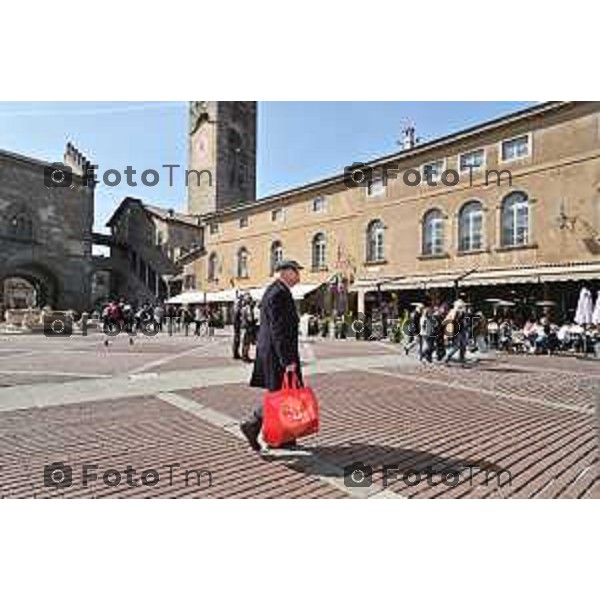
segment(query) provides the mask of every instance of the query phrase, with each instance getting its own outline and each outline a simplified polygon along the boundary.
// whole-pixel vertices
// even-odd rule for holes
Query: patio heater
[[[455,279],[454,280],[454,299],[455,301],[459,299],[459,283],[464,279],[477,271],[478,271],[478,267],[476,267],[464,273]]]

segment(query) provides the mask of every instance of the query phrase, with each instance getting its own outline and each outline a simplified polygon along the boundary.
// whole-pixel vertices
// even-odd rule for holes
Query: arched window
[[[380,220],[374,220],[367,226],[367,262],[384,261],[384,223]]]
[[[527,195],[522,192],[512,192],[503,199],[501,210],[501,246],[516,246],[529,244],[529,201]]]
[[[208,262],[208,280],[213,281],[217,280],[218,276],[218,255],[214,252],[210,254]]]
[[[270,270],[271,274],[274,274],[275,270],[277,264],[283,260],[283,244],[279,241],[274,241],[271,246],[270,253]]]
[[[248,266],[248,259],[249,257],[248,252],[244,246],[238,250],[237,255],[237,278],[245,278],[249,277]]]
[[[476,200],[467,202],[463,205],[459,213],[459,251],[465,251],[478,250],[482,248],[483,238],[483,211],[481,203]]]
[[[33,239],[33,221],[29,214],[26,211],[22,210],[10,217],[8,222],[9,234],[11,237],[22,240],[29,240]]]
[[[424,255],[431,255],[442,254],[444,251],[444,217],[441,211],[437,209],[433,209],[425,214],[423,221],[423,246],[422,250]]]
[[[312,245],[312,263],[313,269],[318,270],[326,268],[326,241],[325,234],[321,233],[317,233],[313,238]]]

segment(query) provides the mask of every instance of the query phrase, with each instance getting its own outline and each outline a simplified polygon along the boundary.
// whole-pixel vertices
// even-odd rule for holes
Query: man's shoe
[[[258,441],[258,436],[260,432],[260,426],[258,423],[248,422],[242,422],[240,425],[240,429],[241,431],[248,441],[252,449],[257,452],[261,451],[262,447]]]
[[[286,443],[279,446],[280,449],[291,450],[297,449],[298,447],[296,440],[292,440],[292,441]]]

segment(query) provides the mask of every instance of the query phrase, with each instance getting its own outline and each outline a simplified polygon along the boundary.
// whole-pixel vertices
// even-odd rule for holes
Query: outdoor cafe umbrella
[[[555,306],[556,306],[556,302],[549,300],[541,300],[536,302],[535,303],[536,307],[544,309],[549,309]]]
[[[593,315],[594,309],[592,295],[589,289],[585,287],[582,287],[580,294],[574,319],[576,323],[584,327],[583,338],[584,354],[587,354],[587,336],[585,330],[585,325],[591,324],[593,320]]]
[[[484,303],[485,302],[493,305],[493,315],[495,319],[497,315],[497,309],[498,305],[502,302],[502,299],[496,298],[488,298],[484,299]]]
[[[592,323],[594,309],[591,291],[585,287],[581,289],[574,320],[578,325],[587,325]]]
[[[600,324],[600,291],[598,291],[594,310],[592,316],[592,322],[595,326]]]

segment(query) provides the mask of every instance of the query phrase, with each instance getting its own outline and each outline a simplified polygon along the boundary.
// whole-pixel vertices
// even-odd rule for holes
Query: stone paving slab
[[[591,375],[600,376],[600,360],[591,358],[583,358],[579,356],[567,356],[529,355],[508,355],[500,353],[496,355],[498,363],[507,363],[515,367],[522,367],[530,369],[547,369],[553,371],[578,373],[591,376]]]
[[[212,340],[161,335],[137,341],[132,347],[125,336],[117,337],[106,350],[100,336],[51,339],[34,336],[0,336],[0,456],[6,494],[59,495],[63,492],[45,489],[38,473],[47,460],[72,460],[77,473],[84,461],[100,456],[102,469],[114,457],[149,469],[153,460],[170,460],[178,453],[193,468],[205,458],[221,463],[222,488],[190,491],[182,483],[164,488],[118,488],[118,497],[161,496],[273,497],[367,497],[358,489],[344,489],[343,468],[360,459],[374,468],[372,491],[383,487],[382,465],[396,465],[384,493],[372,492],[369,497],[423,498],[482,497],[599,498],[598,448],[593,419],[593,405],[600,380],[600,364],[568,357],[490,355],[473,369],[424,367],[389,343],[318,340],[303,344],[301,351],[308,382],[316,388],[322,407],[322,430],[318,436],[307,438],[300,453],[255,455],[240,438],[234,422],[245,417],[262,398],[262,391],[247,387],[251,366],[230,359],[230,339],[222,335]],[[417,485],[403,479],[412,470],[432,469],[429,484],[425,473]],[[111,496],[115,490],[94,484],[83,495]],[[495,471],[510,469],[512,485],[497,485]],[[443,474],[458,471],[459,483],[452,486],[440,481]],[[239,464],[249,473],[237,481],[233,473]],[[170,396],[183,395],[182,402],[164,400]],[[486,470],[492,475],[485,486]],[[203,409],[189,409],[195,403]]]
[[[4,388],[15,387],[23,385],[45,384],[50,383],[55,384],[78,380],[84,378],[76,374],[70,375],[62,375],[51,373],[46,373],[42,374],[38,373],[0,373],[0,388]]]
[[[267,463],[235,437],[226,435],[219,429],[150,396],[92,403],[5,413],[0,423],[0,496],[15,498],[130,498],[153,497],[182,498],[256,498],[261,497],[284,498],[343,498],[347,495],[315,478],[280,465]],[[44,466],[61,461],[70,467],[74,484],[70,487],[52,488],[44,486]],[[84,488],[81,483],[84,464],[96,464],[97,479]],[[102,474],[111,469],[119,470],[121,478],[119,485],[112,487],[105,485]],[[158,484],[143,486],[141,478],[143,471],[153,469],[158,472]],[[128,485],[126,470],[129,464],[137,471],[129,477],[140,484],[136,487]],[[210,479],[206,472],[200,474],[190,473],[186,483],[185,470],[192,471],[210,471]],[[107,479],[114,484],[117,476],[111,473]],[[155,479],[153,475],[146,477],[146,482],[153,483]]]
[[[213,356],[202,356],[194,355],[177,358],[168,362],[149,369],[149,370],[161,373],[171,371],[179,371],[204,368],[229,367],[236,365],[239,362],[227,357]]]
[[[400,367],[386,367],[381,370],[388,372],[400,372],[407,376],[411,375],[423,382],[424,386],[433,382],[441,382],[450,385],[460,385],[493,392],[540,399],[558,404],[572,405],[593,411],[596,399],[600,394],[600,375],[586,375],[569,371],[553,372],[504,363],[473,364],[468,368],[461,368],[457,364],[450,367],[439,365],[416,365],[412,368]]]
[[[597,441],[592,417],[520,402],[479,395],[476,390],[469,392],[453,390],[442,384],[423,385],[418,382],[400,381],[385,375],[358,373],[338,373],[313,377],[312,383],[322,405],[322,429],[318,437],[308,443],[324,462],[344,467],[360,460],[374,469],[373,482],[381,485],[383,478],[382,465],[398,465],[399,470],[393,472],[399,481],[389,484],[389,489],[403,496],[416,498],[435,497],[566,497],[570,495],[589,497],[595,484],[594,466],[597,452]],[[262,396],[260,390],[250,390],[244,385],[230,385],[219,388],[179,391],[184,395],[239,419],[245,418]],[[443,470],[459,472],[459,484],[451,487],[441,482]],[[403,475],[417,468],[425,481],[415,486],[403,481]],[[495,484],[500,469],[509,469],[512,476],[512,486]],[[425,473],[428,468],[432,469],[434,486],[428,484]],[[507,475],[501,476],[501,482],[506,483]]]
[[[316,359],[350,357],[355,357],[399,353],[401,350],[400,346],[389,343],[370,342],[351,340],[317,340],[306,343],[312,350]]]

